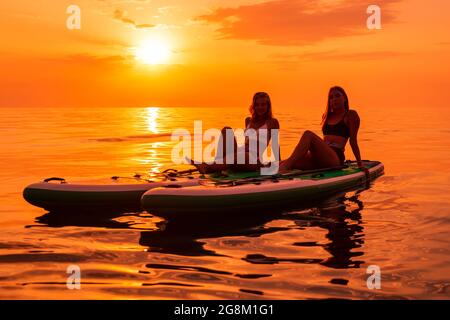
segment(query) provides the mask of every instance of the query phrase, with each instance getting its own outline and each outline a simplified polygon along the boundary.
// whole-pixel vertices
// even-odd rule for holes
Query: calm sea
[[[51,176],[60,176],[72,180],[109,177],[115,175],[132,175],[136,172],[157,171],[171,167],[171,131],[177,128],[193,129],[193,120],[203,120],[203,128],[242,127],[248,108],[93,108],[1,109],[0,190],[0,299],[179,299],[302,299],[315,298],[376,299],[395,298],[450,299],[450,135],[448,111],[426,108],[414,110],[392,108],[359,111],[362,121],[360,143],[363,159],[380,160],[385,164],[385,174],[368,190],[348,193],[315,207],[281,214],[274,218],[261,217],[257,219],[236,218],[218,222],[211,211],[211,218],[182,225],[166,223],[148,213],[130,213],[108,217],[51,215],[26,203],[21,196],[24,186]],[[300,108],[275,113],[281,124],[282,158],[291,152],[303,130],[309,129],[319,133],[321,110]],[[81,290],[67,290],[67,268],[70,264],[81,267]],[[377,265],[381,271],[381,289],[368,289],[366,282],[369,265]],[[347,157],[352,158],[351,152],[347,149]]]

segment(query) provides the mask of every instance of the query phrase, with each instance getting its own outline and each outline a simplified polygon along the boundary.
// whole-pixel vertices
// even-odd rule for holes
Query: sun
[[[140,46],[135,49],[135,58],[139,61],[145,64],[153,65],[164,64],[168,62],[171,54],[170,46],[165,41],[158,39],[150,39],[143,42]]]

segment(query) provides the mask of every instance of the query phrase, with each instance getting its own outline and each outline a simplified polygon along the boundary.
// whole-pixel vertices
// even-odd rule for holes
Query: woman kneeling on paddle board
[[[343,88],[335,86],[329,90],[327,107],[322,118],[322,125],[323,139],[311,131],[305,131],[291,156],[280,163],[279,172],[283,173],[293,169],[297,169],[306,170],[320,168],[335,167],[343,165],[345,160],[345,155],[344,151],[348,139],[356,159],[359,167],[362,167],[360,152],[357,140],[357,134],[359,129],[360,121],[357,111],[349,109],[349,100]]]
[[[219,144],[223,147],[216,156],[214,163],[210,164],[204,163],[196,164],[191,159],[191,164],[197,167],[200,173],[208,173],[222,171],[230,168],[241,171],[255,171],[260,169],[262,164],[258,156],[266,150],[260,152],[259,147],[259,139],[263,134],[267,134],[265,149],[267,148],[271,139],[271,129],[279,129],[279,123],[277,119],[273,117],[271,101],[269,95],[264,92],[258,92],[253,97],[252,103],[250,107],[250,112],[251,116],[245,119],[245,132],[248,133],[248,130],[252,129],[256,131],[256,137],[251,135],[246,135],[244,149],[245,159],[245,163],[238,163],[238,148],[235,136],[232,135],[234,150],[227,150],[227,130],[233,130],[229,127],[222,128]],[[228,152],[233,152],[233,157],[227,157]],[[231,163],[227,163],[227,158],[232,158]],[[250,161],[251,158],[257,161]],[[253,146],[258,146],[255,150]],[[250,141],[254,139],[257,141]]]

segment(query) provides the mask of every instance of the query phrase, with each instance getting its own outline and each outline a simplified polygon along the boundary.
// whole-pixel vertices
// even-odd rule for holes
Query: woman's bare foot
[[[224,170],[226,169],[226,165],[216,164],[208,164],[203,162],[201,163],[195,163],[195,161],[187,157],[185,157],[186,161],[192,165],[196,167],[201,174],[205,174],[212,173]]]
[[[202,162],[203,163],[197,163],[192,159],[188,157],[185,157],[185,160],[190,164],[197,168],[198,171],[202,174],[208,173],[207,172],[207,164]]]
[[[213,168],[211,166],[206,163],[203,163],[199,164],[194,164],[194,166],[198,169],[201,174],[205,174],[214,172]]]

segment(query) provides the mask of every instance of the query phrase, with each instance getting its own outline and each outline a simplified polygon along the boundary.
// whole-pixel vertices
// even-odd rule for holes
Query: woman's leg
[[[315,166],[311,153],[308,151],[304,156],[298,159],[295,163],[289,164],[289,159],[284,160],[280,161],[280,167],[279,172],[285,172],[293,169],[306,170],[311,170],[315,168]]]
[[[238,163],[236,160],[236,164],[232,165],[231,167],[233,170],[246,172],[249,171],[259,171],[262,166],[262,164],[258,159],[256,163],[251,163],[250,160],[250,154],[248,150],[246,151],[245,152],[245,162],[243,163]]]
[[[227,130],[233,130],[229,127],[224,127],[221,131],[221,135],[218,142],[217,153],[213,164],[208,164],[206,163],[196,164],[191,160],[191,164],[195,166],[199,171],[201,173],[209,173],[221,171],[225,170],[236,162],[237,157],[236,152],[237,154],[237,142],[233,132],[232,138],[233,140],[233,150],[227,150]],[[232,163],[227,163],[227,155],[233,153]],[[222,146],[221,150],[218,151],[219,147]]]
[[[315,168],[333,167],[339,165],[340,161],[335,151],[331,148],[318,136],[310,131],[305,131],[291,156],[280,164],[280,172],[288,171],[294,168],[304,167],[308,165],[307,163],[303,164],[300,162],[304,161],[311,161],[314,165]],[[308,152],[310,156],[310,160],[308,158]]]
[[[232,127],[224,127],[221,131],[221,135],[218,142],[217,153],[215,158],[215,162],[218,162],[231,165],[237,163],[237,142]],[[233,149],[228,151],[227,145],[228,147],[227,139],[232,139],[232,143]],[[231,162],[226,159],[231,157]],[[227,131],[230,133],[228,138]],[[222,146],[221,150],[218,149]]]

